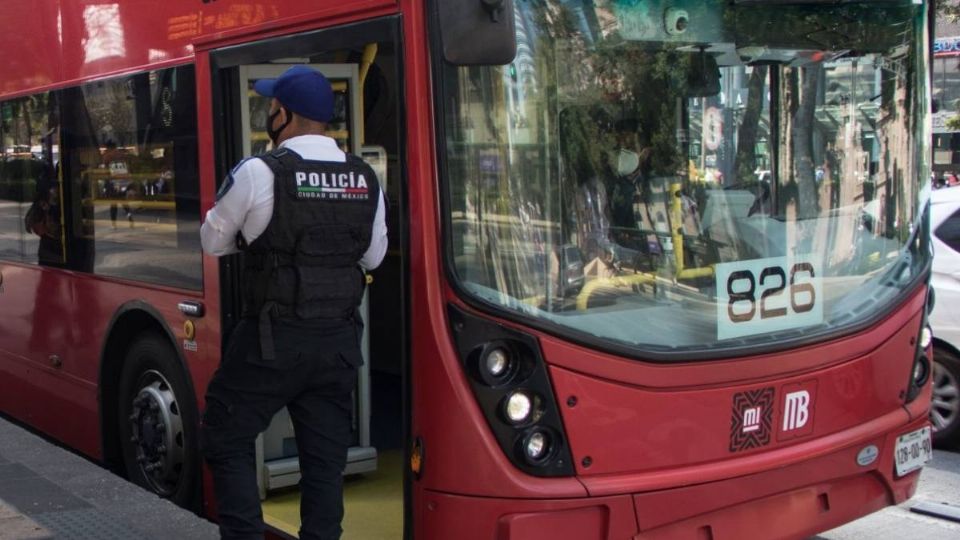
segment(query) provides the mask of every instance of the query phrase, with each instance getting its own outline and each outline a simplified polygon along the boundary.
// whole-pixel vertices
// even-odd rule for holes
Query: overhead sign
[[[716,151],[719,147],[722,141],[723,133],[723,122],[722,111],[715,107],[709,107],[704,111],[703,120],[703,138],[706,148],[711,151]]]
[[[934,41],[933,50],[933,54],[936,56],[955,56],[960,55],[960,36],[953,37],[948,37],[938,38]]]

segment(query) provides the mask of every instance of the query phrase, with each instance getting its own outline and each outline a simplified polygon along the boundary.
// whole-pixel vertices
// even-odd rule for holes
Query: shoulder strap
[[[282,173],[287,171],[298,162],[302,160],[301,156],[292,150],[285,148],[277,148],[265,154],[258,156],[271,170],[276,178]]]

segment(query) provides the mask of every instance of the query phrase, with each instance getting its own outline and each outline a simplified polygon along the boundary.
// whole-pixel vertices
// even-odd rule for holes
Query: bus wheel
[[[933,436],[933,442],[940,447],[951,447],[960,443],[960,359],[951,351],[934,348],[933,392],[930,416],[934,431]]]
[[[198,415],[195,401],[188,391],[185,376],[169,343],[157,334],[147,333],[135,340],[126,355],[119,385],[118,419],[124,465],[129,480],[185,508],[195,511],[199,500],[200,462],[198,447]]]

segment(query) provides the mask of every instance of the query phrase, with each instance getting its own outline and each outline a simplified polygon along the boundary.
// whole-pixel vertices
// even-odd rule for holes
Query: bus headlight
[[[492,388],[501,388],[513,383],[521,383],[525,371],[522,360],[515,349],[503,341],[495,341],[484,345],[471,362],[471,372],[483,383]]]
[[[532,464],[536,464],[543,461],[545,457],[549,455],[550,445],[550,437],[545,431],[533,431],[525,437],[523,445],[525,457]]]
[[[915,363],[913,373],[913,382],[918,387],[922,387],[926,382],[929,376],[930,369],[928,360],[925,355],[921,355]]]
[[[530,475],[541,477],[569,477],[575,474],[573,461],[549,373],[538,339],[534,336],[450,305],[449,310],[451,328],[461,363],[475,399],[502,451],[516,468]]]
[[[927,313],[924,313],[919,332],[915,340],[911,339],[911,344],[916,347],[915,353],[915,359],[910,372],[907,388],[904,398],[904,403],[911,403],[919,396],[924,386],[930,379],[931,365],[931,361],[928,357],[928,351],[932,344],[933,336],[932,329],[928,323]]]
[[[931,345],[933,335],[930,326],[925,326],[922,331],[920,337],[920,349],[925,350]]]
[[[510,360],[507,351],[502,348],[495,348],[488,352],[482,360],[482,366],[486,373],[493,378],[499,378],[506,374],[510,366]]]
[[[523,424],[530,420],[533,412],[533,401],[529,395],[522,391],[515,391],[507,395],[504,401],[504,414],[507,420],[514,424]]]

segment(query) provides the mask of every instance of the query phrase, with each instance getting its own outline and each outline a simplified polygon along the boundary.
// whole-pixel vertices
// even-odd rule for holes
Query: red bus
[[[442,0],[233,0],[103,1],[7,0],[0,29],[0,411],[117,470],[131,480],[186,507],[215,516],[210,484],[198,453],[198,419],[206,387],[239,314],[238,257],[202,256],[198,228],[224,176],[238,160],[265,150],[266,102],[251,91],[253,82],[295,64],[312,64],[334,80],[338,106],[329,134],[374,165],[389,200],[390,248],[367,288],[366,363],[355,394],[355,440],[348,463],[346,538],[700,538],[803,537],[910,498],[930,453],[928,289],[929,273],[929,5],[918,1]],[[298,468],[289,420],[281,413],[257,443],[258,473],[268,524],[295,533]],[[762,516],[776,516],[776,530],[762,528]]]

